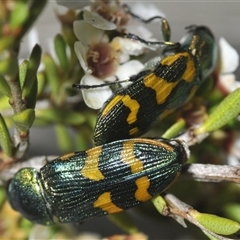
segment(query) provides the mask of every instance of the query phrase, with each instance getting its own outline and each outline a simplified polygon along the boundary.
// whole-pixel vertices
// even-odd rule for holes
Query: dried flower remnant
[[[102,17],[110,22],[115,23],[118,28],[127,25],[130,19],[130,16],[127,12],[126,14],[125,8],[121,5],[119,1],[109,1],[97,0],[93,2],[91,6],[91,11],[98,13]]]

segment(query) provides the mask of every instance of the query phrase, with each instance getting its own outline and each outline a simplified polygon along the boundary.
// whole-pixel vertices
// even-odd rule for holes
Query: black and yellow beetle
[[[170,140],[159,138],[154,139],[146,138],[137,138],[128,140],[121,140],[98,146],[86,151],[72,153],[64,155],[48,163],[41,168],[39,172],[33,168],[24,168],[18,171],[10,183],[8,189],[8,196],[11,206],[31,221],[45,225],[49,225],[58,222],[64,223],[71,222],[78,222],[93,216],[99,216],[119,212],[133,207],[152,198],[155,195],[163,191],[178,177],[181,172],[182,166],[187,159],[189,154],[187,146],[180,140]]]
[[[215,67],[217,56],[217,45],[211,32],[207,27],[194,25],[187,28],[188,32],[180,44],[176,44],[171,46],[167,46],[163,54],[163,58],[151,69],[145,70],[130,78],[131,84],[124,88],[119,89],[110,97],[101,109],[98,114],[93,137],[95,144],[98,145],[121,139],[126,139],[140,136],[144,133],[159,119],[163,118],[176,109],[182,106],[191,98],[202,83],[213,71]],[[76,89],[79,86],[75,85]]]

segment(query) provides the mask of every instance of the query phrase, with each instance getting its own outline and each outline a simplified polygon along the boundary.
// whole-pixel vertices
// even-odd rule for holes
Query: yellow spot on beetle
[[[167,98],[171,93],[174,88],[182,81],[191,82],[195,79],[196,75],[196,70],[194,60],[192,56],[187,52],[182,52],[184,53],[180,53],[173,55],[171,55],[163,59],[160,64],[168,66],[170,66],[177,60],[181,57],[183,57],[187,58],[186,70],[185,71],[183,75],[177,80],[179,81],[172,82],[168,82],[164,79],[155,75],[154,73],[149,74],[149,75],[144,78],[144,82],[145,86],[150,88],[154,90],[156,93],[156,100],[158,104],[161,104],[165,102]]]
[[[108,114],[111,110],[111,109],[115,107],[116,105],[117,104],[121,101],[123,96],[117,95],[105,106],[105,107],[102,112],[102,114],[103,116]]]
[[[121,208],[120,208],[113,203],[111,199],[111,192],[106,192],[102,194],[98,197],[98,198],[94,203],[94,208],[100,208],[104,211],[105,211],[110,214],[113,213],[119,212],[124,210]]]
[[[133,127],[135,128],[131,128],[129,131],[129,135],[131,136],[134,136],[135,134],[140,132],[138,128],[137,127]]]
[[[194,60],[192,54],[191,56],[189,52],[182,52],[174,55],[170,55],[169,57],[164,58],[161,62],[161,64],[169,66],[173,64],[175,61],[181,57],[183,57],[187,58],[187,64],[186,69],[182,77],[181,76],[181,80],[183,80],[187,82],[192,82],[194,80],[196,73],[196,69]]]
[[[92,180],[99,181],[103,179],[104,179],[104,175],[101,172],[98,167],[99,161],[99,157],[102,152],[102,148],[101,147],[97,147],[87,151],[87,156],[85,160],[85,164],[81,171],[82,176],[86,178],[88,178]]]
[[[181,52],[173,55],[170,55],[166,57],[163,59],[162,60],[160,63],[163,65],[170,66],[181,57],[189,58],[188,59],[187,63],[188,62],[192,59],[191,55],[187,52]]]
[[[137,173],[143,171],[143,164],[141,160],[137,158],[136,157],[134,154],[134,144],[138,142],[139,142],[151,145],[155,145],[159,147],[159,148],[163,148],[170,152],[173,152],[174,150],[175,149],[171,146],[163,142],[154,140],[153,139],[141,138],[142,139],[138,139],[135,141],[127,141],[123,143],[123,149],[121,153],[121,160],[125,163],[131,168],[131,172],[133,173]]]
[[[75,153],[69,153],[64,155],[59,157],[60,160],[67,160],[71,157],[75,155]]]
[[[188,56],[187,67],[182,77],[183,80],[190,83],[191,82],[195,79],[196,75],[196,69],[193,57],[188,53],[186,51],[186,53]]]
[[[150,185],[150,181],[147,176],[143,176],[145,177],[138,178],[135,182],[137,187],[137,189],[134,196],[135,196],[136,199],[140,201],[146,201],[152,198],[152,196],[148,193],[148,189]]]
[[[131,99],[129,95],[125,95],[127,96],[124,96],[123,102],[125,106],[129,108],[131,112],[130,113],[127,118],[127,120],[128,124],[132,124],[132,123],[136,122],[137,118],[137,114],[139,110],[140,106],[140,105],[137,100]]]
[[[155,145],[165,149],[168,151],[173,152],[174,150],[174,148],[170,145],[168,145],[168,144],[161,141],[157,141],[153,139],[144,138],[140,138],[142,139],[138,139],[138,140],[134,142],[141,142],[151,145]]]
[[[134,123],[137,119],[137,114],[139,110],[140,106],[140,104],[135,100],[130,98],[130,96],[128,95],[120,96],[122,95],[116,95],[107,105],[104,109],[102,113],[102,115],[107,115],[115,105],[121,101],[122,101],[123,105],[130,109],[130,113],[126,119],[128,124],[130,124]]]
[[[134,141],[126,141],[123,145],[123,149],[121,153],[121,158],[123,162],[127,164],[131,168],[131,172],[133,173],[137,173],[142,171],[143,169],[143,165],[142,161],[136,158],[134,154],[133,147],[134,149]]]
[[[161,104],[165,102],[167,98],[178,83],[180,81],[172,82],[170,83],[165,80],[162,78],[158,77],[153,73],[152,73],[145,77],[144,82],[145,86],[150,88],[154,90],[156,93],[156,100],[158,104]]]
[[[171,66],[175,61],[179,59],[179,57],[186,57],[186,54],[189,54],[186,52],[182,52],[184,53],[179,53],[172,55],[170,55],[162,59],[160,62],[162,65]]]
[[[166,143],[160,141],[152,140],[154,139],[140,138],[142,139],[137,139],[134,141],[128,141],[124,142],[123,147],[123,149],[121,153],[121,158],[123,162],[127,164],[131,169],[132,174],[140,172],[144,170],[144,167],[142,161],[137,158],[134,154],[134,145],[138,143],[144,143],[146,144],[158,146],[159,148],[163,148],[170,152],[174,152],[174,148]],[[148,189],[150,185],[150,181],[146,175],[135,180],[135,183],[137,187],[137,189],[134,195],[135,198],[140,201],[146,201],[152,198],[151,194],[149,194]]]

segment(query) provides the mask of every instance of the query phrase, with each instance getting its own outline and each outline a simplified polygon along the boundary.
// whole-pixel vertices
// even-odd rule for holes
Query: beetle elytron
[[[121,139],[126,139],[139,136],[146,132],[157,120],[163,118],[178,108],[184,105],[194,94],[203,81],[211,74],[215,67],[217,55],[217,45],[211,32],[206,26],[189,26],[187,34],[181,42],[180,47],[176,44],[176,47],[167,47],[163,54],[163,58],[151,69],[145,70],[130,78],[131,84],[126,87],[120,89],[113,94],[102,107],[98,114],[93,137],[95,144],[98,145]]]
[[[25,217],[34,222],[47,225],[57,222],[67,223],[68,222],[77,222],[93,216],[99,216],[119,212],[135,206],[150,199],[164,190],[178,177],[181,172],[182,166],[188,157],[188,149],[182,141],[176,140],[137,138],[138,139],[123,140],[117,141],[99,146],[86,151],[77,152],[64,155],[48,163],[37,172],[35,168],[24,168],[18,171],[10,182],[8,190],[8,196],[11,206],[16,210],[22,213]]]

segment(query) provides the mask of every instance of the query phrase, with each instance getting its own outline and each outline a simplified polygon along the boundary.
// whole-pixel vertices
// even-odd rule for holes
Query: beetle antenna
[[[137,15],[131,11],[130,7],[126,4],[123,4],[123,7],[127,13],[128,13],[133,17],[137,19],[142,22],[146,23],[146,24],[156,19],[160,19],[162,24],[161,29],[163,35],[164,41],[169,41],[171,36],[171,30],[168,21],[163,17],[159,16],[155,16],[148,19],[144,19],[138,15]]]
[[[155,19],[160,19],[161,21],[166,18],[164,18],[160,16],[155,16],[148,19],[144,19],[138,15],[137,15],[131,11],[130,7],[126,4],[123,4],[123,7],[127,13],[128,13],[133,17],[137,19],[142,22],[147,23],[148,23],[154,20]]]
[[[139,41],[149,46],[149,45],[153,45],[170,46],[175,47],[177,48],[181,46],[182,45],[178,42],[164,41],[147,41],[134,34],[130,33],[128,33],[124,34],[125,37],[130,39]]]
[[[106,86],[116,85],[116,84],[120,83],[131,82],[131,80],[129,79],[125,80],[111,82],[108,82],[103,84],[97,85],[85,85],[77,84],[73,84],[72,87],[79,90],[81,89],[85,89],[100,88]]]

